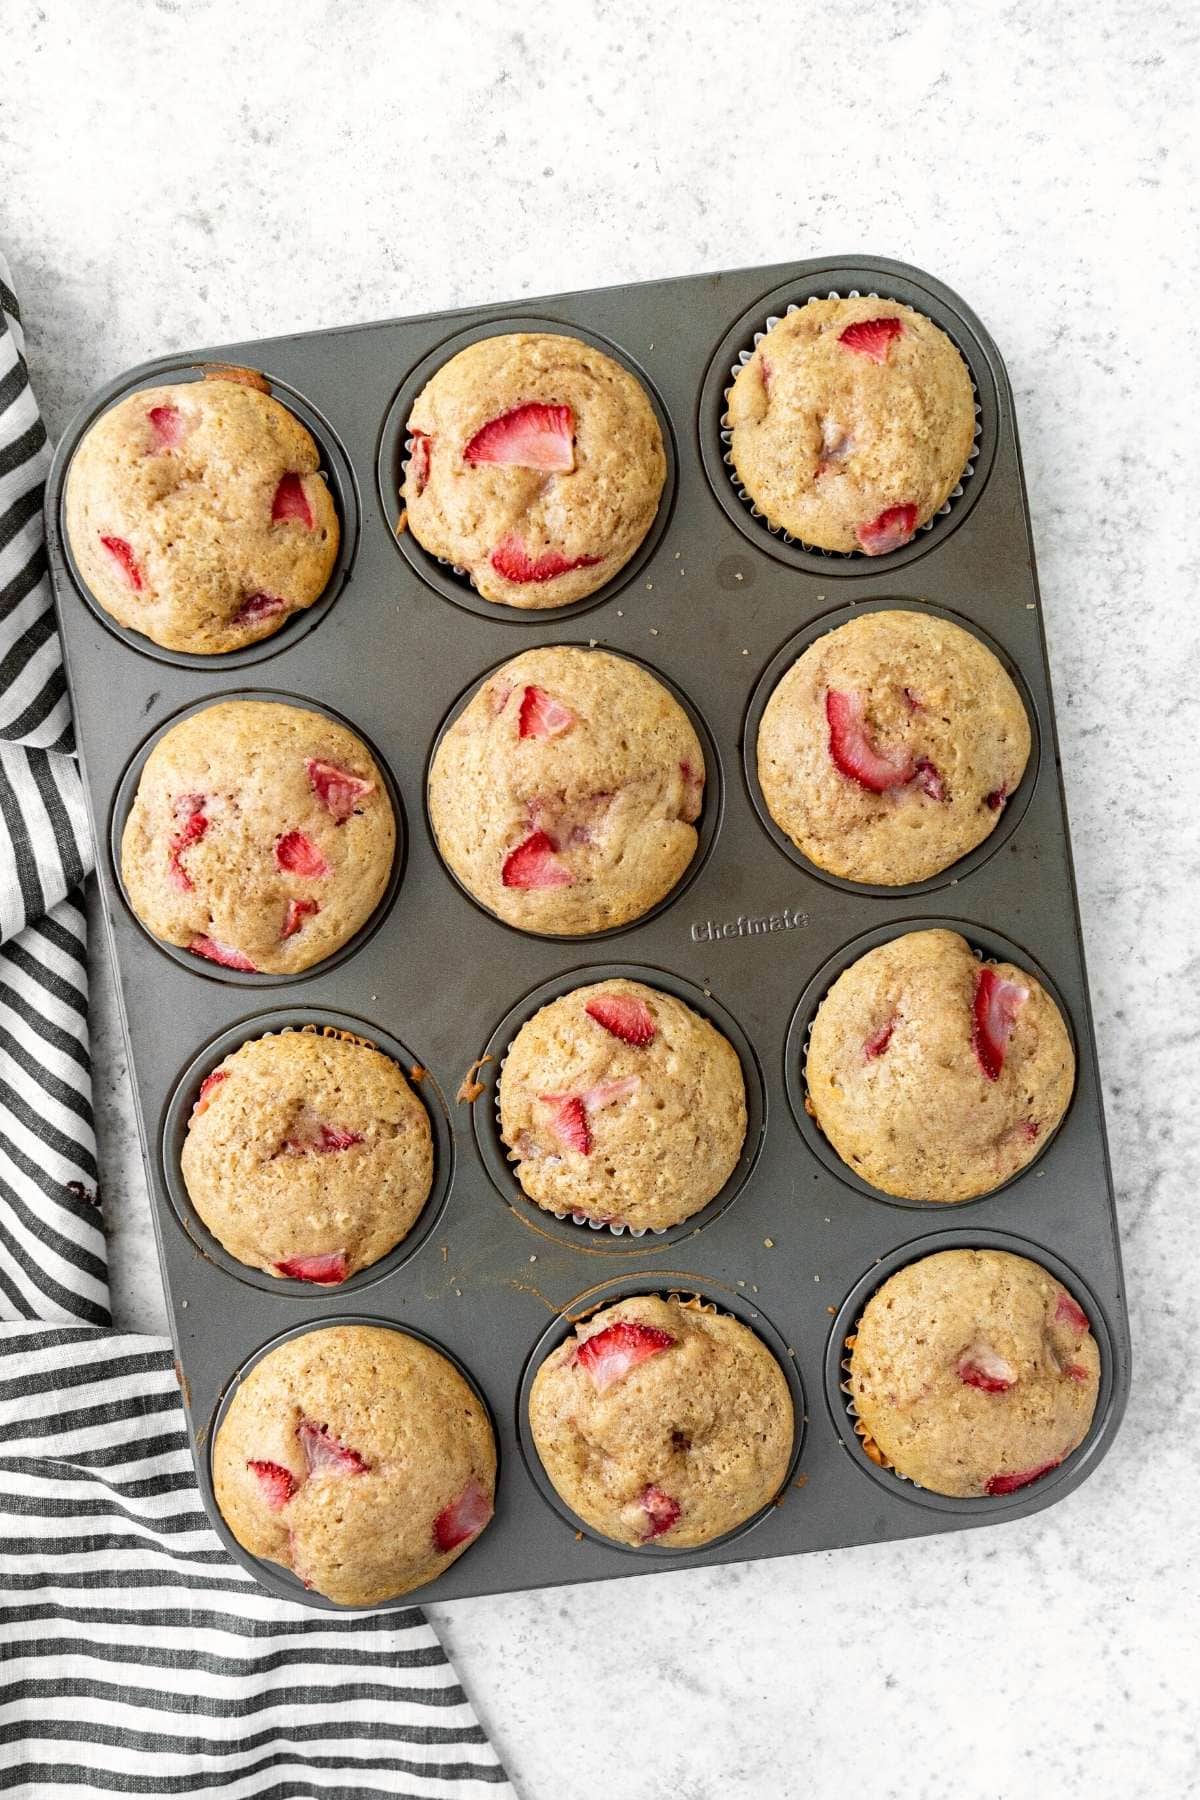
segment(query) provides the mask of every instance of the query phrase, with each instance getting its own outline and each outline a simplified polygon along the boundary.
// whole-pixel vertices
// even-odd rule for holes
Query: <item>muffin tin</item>
[[[691,277],[250,343],[147,363],[108,385],[83,407],[62,439],[47,486],[48,545],[166,1287],[201,1487],[223,1541],[266,1588],[319,1609],[331,1604],[235,1545],[213,1506],[207,1446],[223,1398],[264,1346],[295,1330],[353,1316],[408,1328],[450,1354],[478,1388],[493,1414],[500,1457],[496,1518],[474,1546],[418,1597],[435,1600],[908,1537],[1033,1514],[1078,1485],[1113,1439],[1130,1380],[1127,1318],[1040,612],[1011,394],[999,354],[977,317],[939,281],[901,263],[858,256]],[[711,756],[700,854],[666,905],[600,941],[524,935],[484,912],[458,886],[435,853],[423,797],[430,750],[457,702],[497,663],[530,646],[594,643],[642,659],[688,698]],[[200,702],[246,692],[250,660],[255,692],[328,707],[366,738],[400,796],[405,844],[389,899],[343,955],[270,987],[159,947],[131,916],[114,859],[129,775],[161,728]],[[82,434],[101,410],[134,388],[197,376],[209,360],[254,366],[313,429],[343,521],[344,548],[330,597],[251,650],[206,659],[167,652],[112,624],[77,584],[61,526],[64,473]],[[768,681],[817,633],[882,602],[930,605],[983,636],[1018,678],[1035,730],[1030,769],[997,832],[959,865],[909,890],[859,888],[815,872],[765,824],[753,774],[753,729]],[[545,614],[498,608],[396,531],[406,410],[427,373],[466,342],[486,333],[534,328],[581,334],[627,364],[646,385],[663,421],[670,469],[661,512],[642,550],[606,589]],[[999,946],[1046,979],[1071,1024],[1078,1053],[1077,1089],[1061,1128],[1022,1175],[962,1208],[898,1204],[863,1187],[817,1138],[804,1112],[799,1060],[814,1003],[843,966],[881,934],[948,922],[985,954]],[[731,1536],[699,1550],[627,1549],[585,1530],[548,1494],[521,1414],[531,1370],[578,1318],[628,1291],[698,1293],[754,1326],[785,1363],[800,1410],[795,1463],[780,1503]],[[239,1040],[304,1023],[349,1030],[419,1063],[439,1149],[434,1201],[408,1244],[341,1290],[270,1281],[224,1257],[191,1216],[176,1168],[181,1132],[198,1080]],[[977,455],[960,494],[909,544],[885,557],[823,556],[768,530],[731,482],[720,425],[732,369],[768,319],[813,296],[867,292],[913,304],[949,332],[970,364],[978,403]],[[935,1248],[998,1244],[1043,1261],[1088,1304],[1105,1363],[1098,1409],[1086,1444],[1041,1483],[1005,1497],[943,1504],[863,1456],[840,1387],[843,1340],[870,1291],[894,1268]],[[522,1020],[550,995],[615,972],[661,985],[735,1028],[751,1101],[751,1134],[730,1188],[684,1228],[634,1237],[554,1218],[523,1199],[495,1139],[495,1080],[499,1057]],[[491,1050],[474,1103],[453,1099],[474,1060]]]

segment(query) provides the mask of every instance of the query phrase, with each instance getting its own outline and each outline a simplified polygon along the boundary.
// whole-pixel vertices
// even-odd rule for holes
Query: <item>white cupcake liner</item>
[[[734,465],[731,447],[732,433],[726,410],[721,419],[720,436],[724,448],[722,458],[738,496],[756,522],[773,536],[810,554],[833,560],[843,560],[865,556],[863,551],[832,551],[808,543],[769,521],[741,482]],[[789,303],[783,315],[768,315],[760,329],[755,330],[750,345],[738,352],[738,360],[730,369],[731,385],[722,391],[727,406],[734,381],[758,345],[781,320],[820,300],[867,298],[893,300],[871,289],[865,296],[856,288],[844,296],[836,291],[810,296],[806,301]],[[929,531],[939,518],[946,516],[963,493],[965,484],[974,475],[974,466],[979,454],[982,425],[982,411],[974,375],[965,354],[963,358],[971,383],[975,419],[972,442],[962,473],[947,499],[932,517],[919,526],[915,538]]]
[[[875,1447],[882,1461],[869,1456],[864,1444],[870,1435],[857,1412],[850,1385],[851,1353],[850,1348],[843,1344],[845,1353],[839,1360],[839,1366],[845,1373],[845,1379],[839,1383],[839,1390],[845,1397],[845,1409],[852,1434],[858,1439],[864,1455],[879,1468],[897,1479],[915,1487],[921,1486],[910,1477],[900,1472],[884,1454],[876,1443]],[[862,1324],[861,1316],[855,1323],[852,1333],[855,1337]]]

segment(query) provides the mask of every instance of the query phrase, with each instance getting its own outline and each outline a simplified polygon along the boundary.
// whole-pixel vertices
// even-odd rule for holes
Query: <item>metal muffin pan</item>
[[[129,372],[83,407],[61,441],[47,487],[48,543],[167,1293],[202,1492],[214,1517],[207,1450],[218,1407],[242,1368],[279,1336],[351,1314],[412,1330],[444,1348],[479,1387],[496,1425],[500,1463],[496,1518],[475,1544],[419,1596],[435,1600],[923,1535],[1031,1515],[1076,1487],[1110,1444],[1129,1389],[1129,1344],[1121,1267],[1027,509],[1009,384],[999,354],[977,317],[941,283],[904,264],[861,257],[818,260],[511,303],[172,356]],[[160,952],[123,900],[110,832],[125,771],[159,728],[193,705],[246,691],[245,653],[187,660],[113,628],[78,587],[61,524],[64,472],[86,426],[122,393],[217,360],[256,367],[317,432],[348,542],[337,594],[265,643],[273,692],[332,709],[365,738],[397,787],[406,830],[398,893],[347,953],[253,995],[230,972]],[[644,661],[687,697],[713,756],[701,833],[707,852],[660,909],[599,941],[524,935],[486,913],[455,883],[434,849],[423,796],[430,753],[449,713],[489,670],[524,647],[592,641]],[[754,713],[775,660],[870,602],[941,608],[994,645],[1017,676],[1034,724],[1034,755],[1021,793],[987,845],[934,882],[891,892],[838,883],[810,869],[765,826],[752,794]],[[798,1125],[799,1064],[816,977],[832,980],[860,938],[948,919],[982,950],[1011,945],[1050,981],[1075,1034],[1077,1091],[1060,1128],[1025,1173],[969,1207],[902,1206],[866,1191]],[[644,380],[664,420],[670,470],[663,511],[634,562],[596,596],[546,615],[490,606],[451,570],[395,536],[406,409],[423,376],[474,336],[517,328],[576,332],[612,351]],[[237,1275],[181,1218],[174,1157],[189,1087],[233,1043],[279,1025],[335,1021],[383,1045],[411,1046],[448,1106],[447,1188],[431,1229],[342,1291]],[[697,1292],[758,1328],[809,1397],[794,1481],[754,1525],[700,1550],[629,1550],[580,1529],[548,1497],[521,1419],[523,1383],[560,1334],[610,1296],[635,1290]],[[948,330],[970,362],[979,406],[978,458],[960,497],[907,547],[881,558],[819,556],[766,530],[731,483],[719,427],[730,370],[766,318],[810,297],[855,290],[909,302]],[[836,1379],[846,1322],[885,1273],[949,1239],[965,1245],[1003,1240],[1067,1276],[1091,1310],[1105,1365],[1099,1406],[1089,1441],[1052,1476],[1012,1496],[943,1507],[857,1452]],[[561,1221],[523,1201],[495,1139],[494,1077],[513,1030],[538,1002],[621,966],[734,1023],[751,1095],[752,1138],[730,1191],[679,1232],[635,1238]],[[279,1569],[244,1556],[221,1527],[228,1547],[268,1587],[322,1607]],[[473,1061],[491,1049],[474,1105],[451,1100]]]

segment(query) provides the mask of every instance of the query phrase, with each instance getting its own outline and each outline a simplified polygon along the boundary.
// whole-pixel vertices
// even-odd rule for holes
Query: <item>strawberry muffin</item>
[[[808,1109],[840,1157],[861,1178],[889,1195],[911,1200],[957,1202],[990,1192],[1024,1168],[1058,1126],[1073,1091],[1075,1063],[1069,1033],[1055,1002],[1032,975],[1008,963],[980,962],[960,934],[931,928],[891,939],[863,955],[835,981],[814,1017],[806,1063]]]
[[[640,383],[619,363],[576,337],[520,332],[488,337],[463,349],[440,368],[417,397],[408,425],[410,449],[403,488],[408,527],[425,550],[465,570],[484,599],[517,608],[548,608],[579,600],[606,584],[637,550],[656,516],[667,470],[658,420]]]
[[[581,935],[625,924],[654,907],[678,882],[695,855],[705,782],[705,756],[685,711],[663,685],[637,663],[603,651],[560,645],[526,652],[489,675],[441,739],[428,779],[430,815],[440,852],[453,873],[480,903],[508,923],[525,930],[553,935]]]
[[[647,1295],[627,1298],[588,1319],[544,1361],[532,1384],[528,1408],[532,1437],[549,1480],[566,1505],[597,1532],[628,1545],[686,1549],[706,1544],[736,1528],[773,1501],[786,1477],[794,1442],[795,1419],[788,1383],[774,1356],[748,1327],[696,1299]]]
[[[475,1540],[492,1517],[496,1462],[493,1433],[485,1409],[462,1375],[442,1354],[398,1329],[364,1325],[339,1325],[305,1332],[272,1348],[240,1381],[217,1432],[211,1460],[216,1503],[238,1543],[252,1555],[286,1566],[309,1588],[344,1606],[366,1607],[380,1604],[436,1579]]]
[[[186,716],[163,735],[146,760],[122,839],[121,874],[132,909],[153,935],[227,969],[247,972],[296,973],[329,956],[363,926],[384,894],[394,859],[396,828],[388,793],[372,756],[355,734],[326,716],[290,704],[233,699]]]
[[[86,433],[69,466],[65,499],[66,532],[79,574],[96,600],[117,622],[172,650],[205,654],[232,651],[270,636],[294,613],[313,605],[327,586],[339,545],[338,514],[320,471],[318,449],[308,430],[268,392],[265,380],[249,371],[224,371],[223,377],[137,390],[106,411]]]
[[[975,415],[971,377],[957,347],[930,319],[895,301],[865,298],[815,300],[784,316],[761,340],[732,383],[727,415],[733,464],[740,483],[769,523],[804,543],[830,551],[880,555],[900,547],[943,506],[965,470],[974,437]]]
[[[1086,1437],[1097,1404],[1101,1359],[1085,1313],[1073,1296],[1038,1263],[1004,1251],[965,1249],[940,1252],[908,1265],[886,1281],[871,1298],[851,1340],[849,1389],[860,1432],[875,1459],[932,1492],[957,1497],[1006,1495],[1027,1486],[1061,1464]]]
[[[522,1027],[504,1059],[498,1086],[501,1135],[524,1193],[545,1211],[633,1229],[663,1231],[700,1211],[722,1190],[739,1161],[747,1129],[746,1093],[737,1051],[716,1028],[671,995],[620,977],[583,987],[549,1003]]]
[[[1030,748],[1030,728],[1023,704],[1011,679],[991,651],[969,632],[935,615],[892,609],[861,614],[814,642],[781,679],[766,706],[758,731],[757,766],[763,797],[773,820],[815,865],[848,880],[894,885],[925,880],[951,865],[991,834],[1024,771]]]
[[[268,1035],[246,1043],[225,1058],[202,1082],[190,1119],[180,1161],[186,1190],[200,1219],[234,1258],[273,1275],[333,1286],[375,1262],[408,1236],[429,1195],[433,1172],[432,1136],[427,1112],[395,1062],[365,1042],[346,1035],[301,1030]]]

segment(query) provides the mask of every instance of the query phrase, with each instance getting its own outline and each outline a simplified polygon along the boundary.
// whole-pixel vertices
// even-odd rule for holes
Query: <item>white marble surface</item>
[[[1200,1785],[1194,1690],[1198,1605],[1195,1476],[1199,1422],[1192,1346],[1197,1252],[1200,804],[1196,770],[1197,558],[1197,25],[1190,5],[1108,0],[981,6],[830,0],[818,11],[780,3],[469,4],[91,0],[6,0],[0,102],[0,227],[28,312],[31,365],[54,430],[87,390],[130,363],[168,348],[489,299],[826,252],[875,248],[932,268],[975,303],[1005,352],[1017,394],[1055,681],[1134,1322],[1136,1378],[1127,1424],[1100,1473],[1064,1504],[1027,1523],[941,1540],[441,1607],[434,1615],[527,1800],[897,1795],[910,1799],[1183,1793]],[[124,1323],[156,1329],[163,1313],[107,971],[96,967],[96,1079],[118,1310]]]

